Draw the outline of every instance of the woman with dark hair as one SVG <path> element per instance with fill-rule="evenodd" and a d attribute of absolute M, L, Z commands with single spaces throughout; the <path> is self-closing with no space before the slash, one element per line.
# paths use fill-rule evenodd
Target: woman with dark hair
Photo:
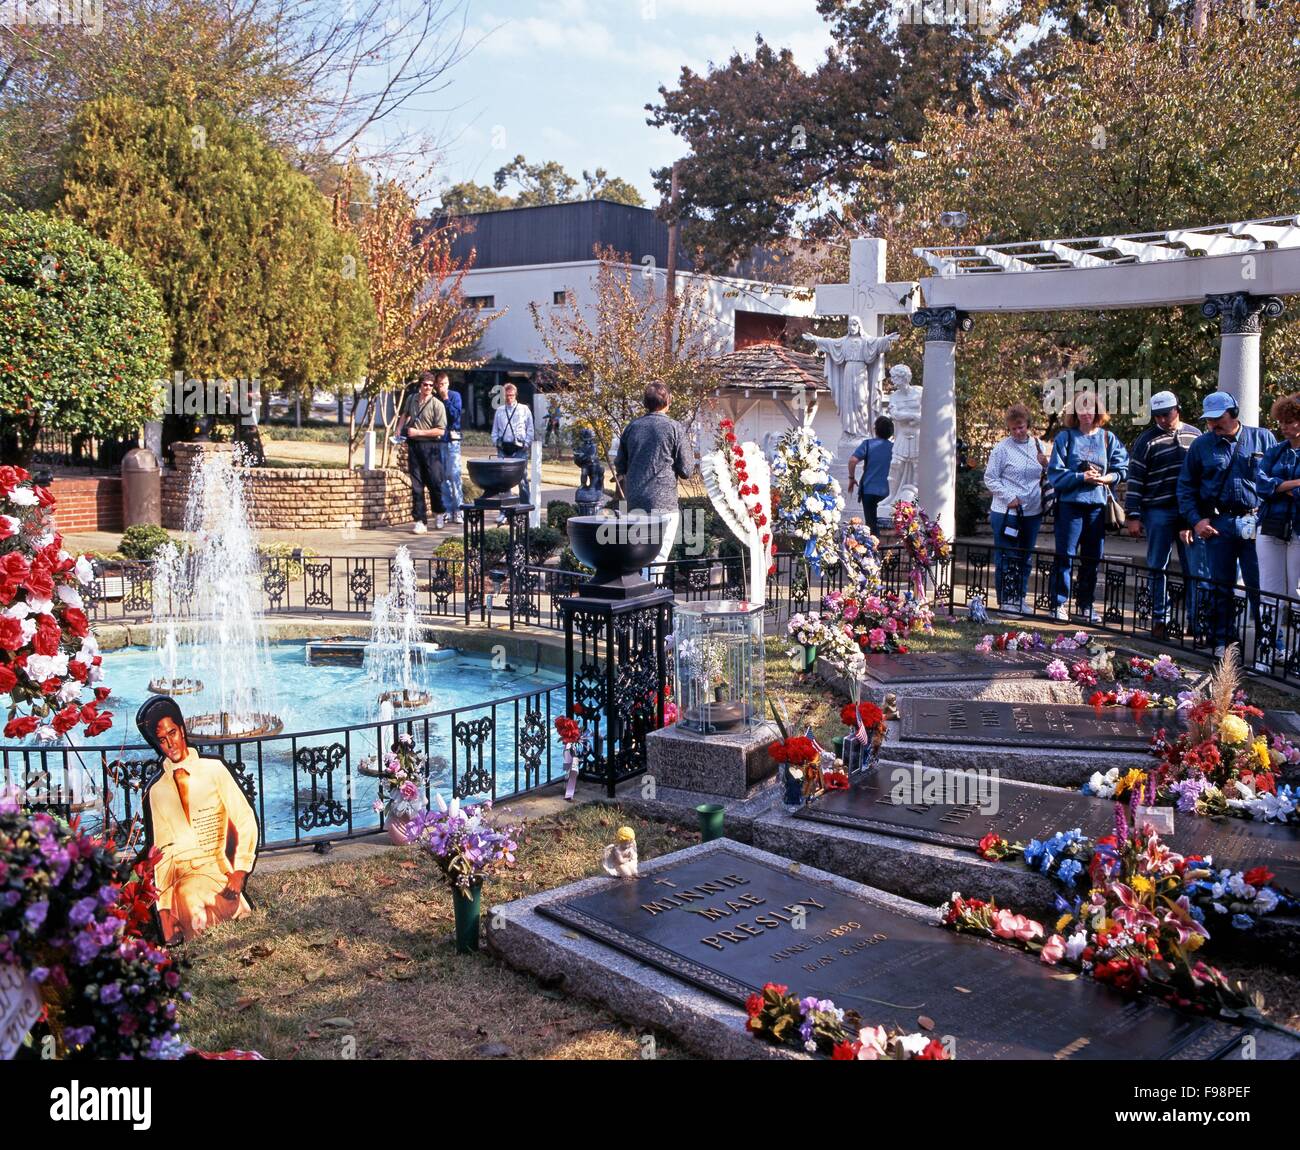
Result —
<path fill-rule="evenodd" d="M 1292 597 L 1300 596 L 1300 496 L 1296 495 L 1300 487 L 1300 394 L 1293 394 L 1278 400 L 1271 409 L 1271 416 L 1278 426 L 1282 440 L 1264 453 L 1257 464 L 1256 489 L 1262 501 L 1256 549 L 1259 567 L 1260 589 L 1265 592 Z"/>
<path fill-rule="evenodd" d="M 1077 592 L 1078 610 L 1087 622 L 1099 622 L 1093 606 L 1098 568 L 1104 549 L 1107 505 L 1114 487 L 1126 477 L 1129 459 L 1125 447 L 1107 427 L 1110 418 L 1099 397 L 1089 390 L 1076 396 L 1063 420 L 1064 428 L 1054 439 L 1047 477 L 1057 496 L 1054 575 L 1055 619 L 1068 622 L 1071 591 L 1071 562 L 1076 553 L 1081 560 Z"/>

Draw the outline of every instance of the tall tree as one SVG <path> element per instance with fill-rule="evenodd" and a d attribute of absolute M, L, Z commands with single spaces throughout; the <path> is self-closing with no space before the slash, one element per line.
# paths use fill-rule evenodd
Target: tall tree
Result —
<path fill-rule="evenodd" d="M 168 359 L 167 323 L 158 295 L 139 267 L 122 252 L 72 224 L 40 213 L 18 211 L 0 214 L 0 438 L 5 462 L 26 462 L 41 431 L 50 428 L 81 436 L 106 436 L 132 433 L 156 412 Z"/>
<path fill-rule="evenodd" d="M 1211 13 L 1199 38 L 1179 24 L 1154 25 L 1141 15 L 1108 24 L 1096 41 L 1064 41 L 1052 63 L 1054 78 L 1018 95 L 1015 105 L 1001 110 L 976 103 L 966 112 L 934 113 L 917 146 L 898 156 L 892 170 L 868 172 L 852 208 L 890 242 L 892 279 L 919 278 L 932 272 L 911 254 L 913 248 L 1153 231 L 1284 214 L 1300 209 L 1300 157 L 1289 122 L 1275 110 L 1295 103 L 1300 63 L 1300 2 L 1282 0 L 1253 20 L 1242 21 L 1236 11 Z M 1004 403 L 1030 396 L 1037 381 L 1068 369 L 1102 378 L 1151 378 L 1153 389 L 1174 388 L 1191 408 L 1196 397 L 1215 386 L 1218 328 L 1192 308 L 983 318 L 964 340 L 959 360 L 960 416 L 967 423 L 993 418 Z M 1264 348 L 1265 389 L 1283 387 L 1283 371 L 1300 349 L 1300 327 L 1291 316 L 1268 324 Z M 944 213 L 966 213 L 962 227 L 944 226 Z M 918 355 L 919 336 L 903 346 Z"/>
<path fill-rule="evenodd" d="M 465 260 L 456 260 L 451 249 L 458 232 L 456 223 L 430 224 L 417 219 L 416 204 L 409 190 L 394 180 L 378 185 L 374 202 L 366 206 L 358 220 L 350 221 L 342 206 L 353 198 L 344 186 L 336 200 L 335 221 L 355 239 L 374 304 L 376 322 L 368 351 L 364 393 L 370 400 L 365 428 L 373 429 L 382 408 L 391 423 L 396 409 L 383 401 L 400 391 L 418 371 L 437 369 L 470 369 L 483 361 L 466 353 L 479 341 L 488 324 L 500 314 L 466 307 L 462 281 L 473 265 L 473 253 Z"/>
<path fill-rule="evenodd" d="M 291 171 L 278 152 L 254 130 L 231 122 L 213 109 L 201 109 L 192 118 L 175 109 L 149 107 L 124 97 L 110 97 L 88 106 L 78 118 L 63 167 L 58 212 L 132 255 L 158 289 L 172 328 L 171 367 L 193 377 L 259 378 L 270 388 L 285 386 L 307 392 L 313 384 L 350 382 L 363 372 L 373 316 L 357 247 L 332 227 L 330 205 L 305 176 Z"/>
<path fill-rule="evenodd" d="M 673 394 L 671 417 L 689 423 L 717 384 L 716 359 L 724 349 L 704 284 L 694 279 L 677 289 L 670 306 L 662 291 L 628 255 L 600 247 L 594 306 L 587 308 L 574 299 L 562 308 L 530 306 L 533 319 L 548 355 L 547 369 L 557 386 L 549 396 L 569 425 L 593 428 L 602 455 L 607 454 L 615 436 L 632 419 L 644 413 L 642 395 L 648 382 L 662 381 Z M 665 340 L 665 327 L 673 336 Z"/>
<path fill-rule="evenodd" d="M 468 0 L 350 0 L 345 5 L 307 0 L 100 0 L 100 4 L 63 5 L 64 12 L 95 11 L 99 17 L 92 28 L 46 23 L 0 24 L 0 116 L 14 131 L 22 167 L 8 190 L 24 202 L 47 203 L 53 195 L 59 152 L 70 125 L 85 105 L 108 95 L 127 95 L 149 104 L 216 108 L 228 115 L 255 123 L 285 152 L 333 161 L 359 148 L 369 157 L 411 147 L 409 137 L 381 135 L 411 101 L 444 89 L 448 74 L 470 49 L 465 37 Z"/>
<path fill-rule="evenodd" d="M 521 153 L 494 173 L 492 188 L 466 181 L 451 185 L 442 191 L 441 202 L 444 210 L 454 215 L 569 202 L 585 199 L 601 199 L 634 206 L 644 206 L 644 201 L 633 185 L 619 177 L 611 177 L 605 168 L 582 172 L 582 185 L 555 160 L 531 165 Z M 513 183 L 518 191 L 512 196 L 506 193 L 507 186 Z"/>

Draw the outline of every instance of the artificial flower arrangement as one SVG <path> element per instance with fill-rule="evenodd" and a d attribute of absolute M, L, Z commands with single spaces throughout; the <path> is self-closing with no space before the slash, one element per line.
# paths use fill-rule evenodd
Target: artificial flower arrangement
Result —
<path fill-rule="evenodd" d="M 812 997 L 798 998 L 783 984 L 766 983 L 761 994 L 750 995 L 746 1004 L 748 1030 L 756 1038 L 812 1054 L 820 1053 L 834 1060 L 950 1060 L 954 1057 L 943 1043 L 923 1033 L 906 1034 L 896 1029 L 865 1026 L 856 1011 L 839 1009 L 832 1000 Z"/>
<path fill-rule="evenodd" d="M 93 569 L 85 556 L 75 557 L 64 550 L 52 516 L 55 500 L 47 488 L 35 484 L 26 469 L 0 465 L 0 701 L 9 713 L 3 735 L 10 739 L 32 736 L 40 743 L 53 743 L 80 727 L 92 738 L 112 726 L 112 714 L 99 710 L 110 690 L 100 685 L 102 660 L 85 612 L 82 589 L 93 583 Z"/>
<path fill-rule="evenodd" d="M 745 454 L 744 446 L 739 443 L 735 434 L 733 420 L 724 418 L 720 422 L 715 438 L 715 451 L 722 460 L 730 481 L 730 494 L 738 504 L 737 510 L 750 520 L 758 530 L 766 561 L 765 568 L 768 575 L 774 573 L 772 530 L 764 487 L 767 480 L 762 484 L 751 480 L 749 470 L 752 464 Z"/>
<path fill-rule="evenodd" d="M 856 704 L 850 703 L 841 708 L 840 720 L 850 730 L 845 740 L 846 759 L 849 758 L 848 751 L 850 741 L 856 741 L 864 748 L 863 754 L 867 756 L 874 755 L 883 741 L 886 731 L 885 717 L 881 708 L 875 704 L 865 700 Z"/>
<path fill-rule="evenodd" d="M 563 761 L 566 772 L 566 786 L 564 795 L 565 801 L 572 801 L 576 793 L 580 761 L 579 747 L 588 738 L 588 733 L 577 719 L 567 716 L 558 716 L 553 723 L 563 748 Z M 581 714 L 581 706 L 574 705 L 575 714 Z M 673 705 L 673 721 L 677 721 L 676 707 Z M 665 718 L 667 722 L 667 707 L 672 704 L 665 703 Z"/>
<path fill-rule="evenodd" d="M 852 644 L 863 653 L 905 653 L 909 650 L 905 641 L 914 633 L 930 633 L 933 629 L 933 612 L 923 599 L 909 590 L 900 594 L 895 592 L 862 595 L 843 592 L 834 592 L 824 597 L 822 616 L 846 632 Z"/>
<path fill-rule="evenodd" d="M 901 500 L 895 502 L 893 510 L 894 529 L 907 550 L 911 561 L 911 576 L 916 594 L 920 597 L 925 579 L 934 580 L 937 566 L 951 557 L 951 545 L 938 522 L 928 517 L 918 504 Z"/>
<path fill-rule="evenodd" d="M 1262 711 L 1247 704 L 1240 688 L 1240 668 L 1235 644 L 1227 651 L 1211 677 L 1207 697 L 1181 696 L 1180 710 L 1186 712 L 1186 729 L 1173 737 L 1163 727 L 1152 740 L 1152 751 L 1157 761 L 1150 771 L 1147 785 L 1160 801 L 1176 803 L 1179 812 L 1206 815 L 1232 815 L 1265 821 L 1300 822 L 1296 789 L 1277 778 L 1279 773 L 1300 763 L 1300 750 L 1283 734 L 1254 732 L 1248 719 L 1262 717 Z"/>
<path fill-rule="evenodd" d="M 1130 829 L 1121 803 L 1116 805 L 1116 831 L 1084 849 L 1082 836 L 1073 831 L 1052 840 L 1066 860 L 1079 866 L 1075 878 L 1086 873 L 1091 887 L 1086 895 L 1057 902 L 1062 912 L 1050 935 L 1040 923 L 987 900 L 965 899 L 957 892 L 939 910 L 940 921 L 949 926 L 1016 944 L 1050 965 L 1067 964 L 1121 991 L 1147 993 L 1174 1006 L 1196 1012 L 1250 1019 L 1266 1026 L 1257 997 L 1196 956 L 1209 937 L 1201 907 L 1193 905 L 1191 885 L 1213 877 L 1208 866 L 1170 851 L 1150 825 Z M 1016 850 L 1001 839 L 981 844 L 986 857 L 1007 857 Z M 1039 844 L 1038 869 L 1049 855 L 1048 844 Z M 1053 854 L 1049 865 L 1060 878 L 1059 856 Z"/>
<path fill-rule="evenodd" d="M 830 474 L 833 458 L 808 424 L 788 429 L 778 442 L 772 464 L 772 517 L 778 532 L 805 541 L 803 558 L 810 561 L 819 575 L 832 570 L 841 562 L 838 535 L 844 504 L 838 482 Z"/>
<path fill-rule="evenodd" d="M 493 826 L 488 816 L 491 810 L 490 800 L 463 808 L 455 797 L 449 806 L 440 794 L 434 794 L 438 809 L 419 813 L 411 821 L 411 840 L 421 844 L 439 867 L 452 887 L 468 894 L 485 879 L 500 869 L 514 867 L 520 829 L 512 825 Z"/>
<path fill-rule="evenodd" d="M 357 767 L 360 773 L 378 775 L 380 795 L 373 805 L 373 809 L 389 820 L 408 820 L 426 808 L 425 784 L 428 776 L 426 755 L 416 749 L 412 735 L 402 731 L 395 740 L 392 749 L 383 755 L 382 766 L 377 766 L 373 757 L 364 758 Z"/>
<path fill-rule="evenodd" d="M 190 1050 L 177 1036 L 176 1006 L 189 998 L 180 988 L 181 977 L 168 951 L 140 936 L 150 922 L 156 894 L 152 874 L 155 857 L 117 864 L 114 843 L 95 840 L 81 830 L 76 819 L 70 824 L 44 813 L 27 813 L 20 807 L 16 788 L 0 795 L 0 964 L 14 965 L 35 985 L 43 1006 L 42 1021 L 50 1029 L 58 1057 L 104 1060 L 180 1058 Z"/>
<path fill-rule="evenodd" d="M 800 672 L 807 669 L 805 650 L 816 647 L 817 652 L 838 667 L 844 668 L 860 650 L 847 629 L 828 614 L 811 612 L 794 614 L 787 623 L 787 634 L 798 646 L 789 648 L 787 652 L 794 670 Z"/>
<path fill-rule="evenodd" d="M 861 518 L 854 516 L 847 521 L 842 540 L 842 560 L 846 573 L 845 585 L 850 587 L 858 594 L 870 595 L 879 593 L 882 585 L 878 540 L 868 529 Z"/>
<path fill-rule="evenodd" d="M 1039 632 L 1024 630 L 1010 630 L 995 636 L 991 634 L 984 635 L 975 645 L 975 652 L 988 653 L 995 651 L 1051 651 L 1066 654 L 1087 650 L 1092 640 L 1086 631 L 1078 631 L 1071 635 L 1055 635 L 1050 641 Z"/>

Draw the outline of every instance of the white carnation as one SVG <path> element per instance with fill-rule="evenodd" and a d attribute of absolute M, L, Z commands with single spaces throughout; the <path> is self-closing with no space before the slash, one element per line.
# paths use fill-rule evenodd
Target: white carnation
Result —
<path fill-rule="evenodd" d="M 91 583 L 94 577 L 93 569 L 92 565 L 85 555 L 81 555 L 77 559 L 74 570 L 78 581 L 84 585 Z"/>
<path fill-rule="evenodd" d="M 26 619 L 31 609 L 29 603 L 25 600 L 20 600 L 15 602 L 3 612 L 8 616 L 19 619 Z"/>
<path fill-rule="evenodd" d="M 32 619 L 24 618 L 21 623 L 22 631 L 21 647 L 31 642 L 36 632 L 36 624 Z"/>
<path fill-rule="evenodd" d="M 27 605 L 31 614 L 51 614 L 53 609 L 53 601 L 49 599 L 41 599 L 30 597 L 27 601 Z"/>
<path fill-rule="evenodd" d="M 60 584 L 56 589 L 56 593 L 58 597 L 65 605 L 79 610 L 83 608 L 83 601 L 81 595 L 75 588 L 68 584 Z"/>
<path fill-rule="evenodd" d="M 51 677 L 63 678 L 67 676 L 68 655 L 61 653 L 53 656 L 32 655 L 27 658 L 26 670 L 30 678 L 36 682 L 43 682 Z"/>
<path fill-rule="evenodd" d="M 33 737 L 37 743 L 45 744 L 57 742 L 61 736 L 51 725 L 45 725 L 37 728 L 33 733 Z"/>
<path fill-rule="evenodd" d="M 9 501 L 16 506 L 23 507 L 37 506 L 38 498 L 34 490 L 29 487 L 16 487 L 9 493 Z"/>

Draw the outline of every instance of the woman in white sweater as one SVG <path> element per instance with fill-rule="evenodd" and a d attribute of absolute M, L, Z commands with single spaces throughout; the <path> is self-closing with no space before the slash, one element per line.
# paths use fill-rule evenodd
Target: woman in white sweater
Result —
<path fill-rule="evenodd" d="M 1023 404 L 1017 403 L 1008 408 L 1005 419 L 1008 434 L 990 452 L 984 472 L 984 484 L 992 495 L 991 522 L 994 537 L 996 592 L 999 608 L 1024 613 L 1033 552 L 1042 520 L 1042 480 L 1048 459 L 1043 443 L 1030 433 L 1031 414 Z"/>

